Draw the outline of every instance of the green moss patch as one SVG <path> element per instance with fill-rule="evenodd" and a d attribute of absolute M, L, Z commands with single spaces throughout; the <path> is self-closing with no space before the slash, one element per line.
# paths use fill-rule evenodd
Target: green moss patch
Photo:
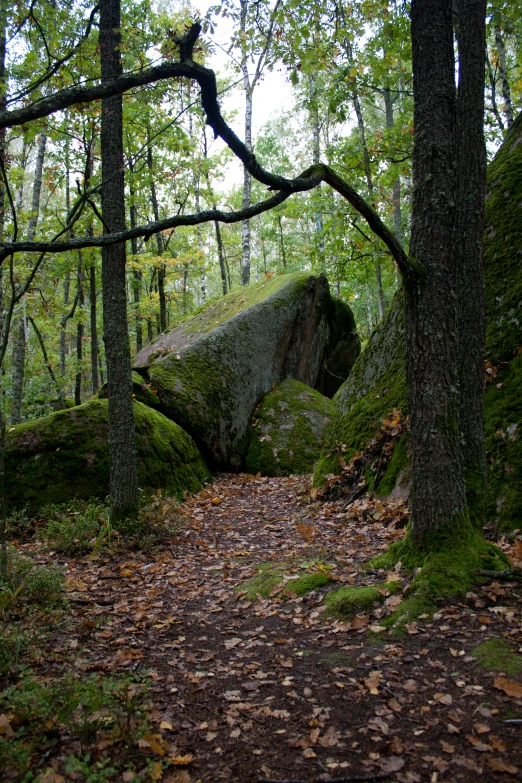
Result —
<path fill-rule="evenodd" d="M 313 590 L 319 589 L 332 582 L 332 578 L 324 572 L 304 573 L 295 578 L 287 579 L 294 567 L 291 563 L 281 562 L 268 562 L 257 566 L 255 575 L 236 588 L 237 593 L 246 591 L 245 600 L 254 601 L 259 597 L 269 597 L 272 592 L 281 587 L 280 593 L 282 597 L 290 598 L 304 595 Z M 281 588 L 286 582 L 286 588 Z"/>
<path fill-rule="evenodd" d="M 512 647 L 505 638 L 496 638 L 487 640 L 473 649 L 471 653 L 485 669 L 496 671 L 501 671 L 512 676 L 522 676 L 522 655 L 512 651 Z"/>
<path fill-rule="evenodd" d="M 255 474 L 259 472 L 266 476 L 279 476 L 311 473 L 322 449 L 324 430 L 336 411 L 332 401 L 313 389 L 298 381 L 288 378 L 267 395 L 255 414 L 251 430 L 249 449 L 246 458 L 246 468 L 248 472 Z"/>
<path fill-rule="evenodd" d="M 64 503 L 75 497 L 83 499 L 107 497 L 109 489 L 108 413 L 106 400 L 91 400 L 83 405 L 63 411 L 11 428 L 6 438 L 6 465 L 5 488 L 8 510 L 24 507 L 32 511 L 46 505 Z M 181 498 L 183 494 L 198 491 L 211 477 L 192 438 L 177 425 L 158 412 L 137 401 L 134 406 L 139 488 L 144 491 L 163 489 L 168 494 Z"/>
<path fill-rule="evenodd" d="M 319 589 L 329 584 L 334 580 L 327 574 L 322 572 L 317 573 L 309 573 L 301 575 L 296 579 L 289 580 L 284 591 L 284 595 L 291 595 L 302 596 L 313 590 Z"/>
<path fill-rule="evenodd" d="M 358 587 L 352 586 L 344 586 L 327 594 L 325 601 L 326 609 L 325 616 L 328 616 L 339 619 L 346 619 L 359 612 L 370 611 L 373 607 L 374 603 L 384 601 L 387 596 L 396 592 L 401 588 L 400 582 L 393 582 L 389 583 L 380 583 L 375 585 Z"/>

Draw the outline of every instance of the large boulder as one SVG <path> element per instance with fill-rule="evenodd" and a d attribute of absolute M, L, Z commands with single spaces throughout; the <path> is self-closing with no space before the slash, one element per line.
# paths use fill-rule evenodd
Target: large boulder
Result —
<path fill-rule="evenodd" d="M 267 395 L 256 412 L 252 426 L 249 449 L 246 458 L 246 468 L 249 473 L 260 473 L 265 476 L 285 476 L 293 474 L 310 474 L 322 450 L 324 430 L 335 412 L 335 405 L 331 400 L 308 386 L 289 378 Z"/>
<path fill-rule="evenodd" d="M 484 260 L 486 307 L 486 355 L 485 426 L 488 480 L 486 515 L 490 525 L 500 529 L 519 528 L 522 515 L 522 179 L 522 114 L 512 126 L 503 144 L 488 169 L 485 212 Z M 405 375 L 405 335 L 403 295 L 398 291 L 385 318 L 374 332 L 347 380 L 334 397 L 336 413 L 325 433 L 326 445 L 314 473 L 314 484 L 319 487 L 327 474 L 340 472 L 341 459 L 346 460 L 375 436 L 383 418 L 395 408 L 407 414 L 407 401 Z M 400 441 L 397 447 L 405 459 L 404 443 Z"/>
<path fill-rule="evenodd" d="M 333 394 L 343 378 L 347 377 L 360 350 L 360 345 L 352 313 L 347 305 L 331 297 L 325 276 L 311 277 L 305 272 L 271 278 L 232 292 L 189 316 L 136 355 L 133 367 L 149 381 L 156 392 L 164 413 L 183 427 L 193 437 L 212 467 L 237 470 L 243 467 L 248 447 L 250 419 L 258 403 L 273 386 L 290 377 L 328 394 Z"/>
<path fill-rule="evenodd" d="M 80 406 L 25 423 L 10 429 L 6 437 L 5 464 L 5 494 L 8 511 L 25 506 L 31 511 L 50 503 L 66 502 L 73 498 L 107 497 L 109 490 L 108 414 L 107 400 L 92 400 Z M 143 491 L 160 489 L 181 499 L 184 493 L 198 491 L 211 477 L 192 438 L 170 419 L 137 401 L 134 405 L 139 486 Z"/>

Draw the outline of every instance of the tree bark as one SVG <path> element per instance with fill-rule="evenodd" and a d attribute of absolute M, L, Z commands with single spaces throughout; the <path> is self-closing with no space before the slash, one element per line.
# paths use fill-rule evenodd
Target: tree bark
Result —
<path fill-rule="evenodd" d="M 75 385 L 74 396 L 76 405 L 80 405 L 81 401 L 83 366 L 83 342 L 84 334 L 83 315 L 80 315 L 76 330 L 76 364 Z M 83 267 L 82 254 L 80 250 L 79 255 L 77 277 L 77 301 L 81 311 L 84 307 L 83 276 Z"/>
<path fill-rule="evenodd" d="M 457 188 L 455 131 L 456 125 L 452 15 L 452 0 L 413 0 L 411 10 L 414 108 L 413 195 L 411 243 L 410 255 L 422 263 L 425 278 L 419 283 L 405 285 L 408 401 L 411 418 L 411 434 L 413 470 L 412 507 L 412 534 L 414 545 L 423 547 L 434 533 L 465 513 L 466 503 L 460 443 L 459 418 L 457 311 L 455 298 L 454 219 L 454 201 Z"/>
<path fill-rule="evenodd" d="M 401 192 L 401 187 L 400 176 L 397 176 L 393 183 L 392 203 L 393 209 L 393 215 L 394 233 L 399 241 L 404 245 L 404 235 L 402 227 Z M 390 89 L 387 86 L 383 91 L 383 95 L 385 107 L 386 127 L 388 130 L 392 130 L 394 126 L 393 102 Z"/>
<path fill-rule="evenodd" d="M 134 303 L 136 307 L 135 325 L 136 331 L 136 352 L 140 351 L 143 346 L 143 335 L 142 318 L 139 314 L 138 311 L 142 290 L 142 271 L 138 269 L 133 269 L 133 293 Z M 129 161 L 129 168 L 131 175 L 129 183 L 130 205 L 130 220 L 131 228 L 136 228 L 137 224 L 137 211 L 135 203 L 135 193 L 132 180 L 133 170 L 132 161 Z M 131 250 L 134 257 L 138 256 L 138 247 L 137 238 L 131 239 Z"/>
<path fill-rule="evenodd" d="M 90 322 L 91 350 L 91 372 L 92 394 L 94 395 L 98 392 L 99 388 L 98 357 L 98 344 L 97 321 L 97 299 L 96 268 L 93 258 L 89 273 Z"/>
<path fill-rule="evenodd" d="M 126 262 L 125 243 L 102 247 L 102 280 L 104 339 L 107 364 L 111 518 L 116 521 L 136 514 L 138 506 L 138 491 L 131 366 L 127 314 L 125 266 Z M 125 229 L 124 166 L 122 123 L 122 96 L 118 95 L 102 99 L 101 139 L 102 177 L 101 199 L 103 218 L 108 231 L 120 231 Z M 109 83 L 122 73 L 120 46 L 120 0 L 100 0 L 100 33 L 99 37 L 102 83 Z"/>
<path fill-rule="evenodd" d="M 218 253 L 220 269 L 222 284 L 223 295 L 227 295 L 227 287 L 226 270 L 225 263 L 224 252 L 219 222 L 215 221 L 214 223 L 216 236 L 216 240 L 218 249 Z"/>
<path fill-rule="evenodd" d="M 486 43 L 485 30 L 486 0 L 453 0 L 456 36 L 458 45 L 459 77 L 457 100 L 457 168 L 459 176 L 454 241 L 457 272 L 457 284 L 460 384 L 460 424 L 462 436 L 462 451 L 467 504 L 473 524 L 482 529 L 485 519 L 486 469 L 483 414 L 485 326 L 485 312 L 482 249 L 486 171 L 486 157 L 484 135 L 484 83 Z"/>

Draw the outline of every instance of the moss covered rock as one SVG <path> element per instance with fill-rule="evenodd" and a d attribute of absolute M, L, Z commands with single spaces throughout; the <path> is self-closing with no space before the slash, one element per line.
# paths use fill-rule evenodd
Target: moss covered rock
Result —
<path fill-rule="evenodd" d="M 314 486 L 320 486 L 327 474 L 338 473 L 340 469 L 340 457 L 347 461 L 367 444 L 376 434 L 384 417 L 395 408 L 405 414 L 407 405 L 405 369 L 405 337 L 404 304 L 402 290 L 398 290 L 382 322 L 372 334 L 365 348 L 357 360 L 348 379 L 340 388 L 334 398 L 335 412 L 324 434 L 325 447 L 317 464 L 314 476 Z"/>
<path fill-rule="evenodd" d="M 488 168 L 485 213 L 484 259 L 486 306 L 486 358 L 491 364 L 491 380 L 485 387 L 485 426 L 488 473 L 487 520 L 500 529 L 519 528 L 522 517 L 522 322 L 522 155 L 522 114 L 512 126 L 502 146 Z M 314 475 L 314 484 L 319 487 L 328 473 L 338 473 L 340 450 L 344 443 L 343 458 L 349 458 L 376 434 L 381 420 L 395 408 L 407 414 L 407 400 L 405 374 L 405 333 L 403 299 L 400 290 L 396 295 L 383 322 L 378 326 L 346 381 L 335 396 L 336 412 L 325 432 L 327 447 L 322 453 Z M 403 440 L 395 447 L 400 451 L 392 464 L 403 466 L 406 449 Z"/>
<path fill-rule="evenodd" d="M 25 507 L 33 511 L 46 504 L 66 502 L 72 498 L 105 497 L 109 491 L 108 418 L 107 400 L 93 400 L 80 406 L 25 423 L 10 429 L 6 437 L 5 470 L 5 491 L 8 510 Z M 184 492 L 195 492 L 211 477 L 192 438 L 177 425 L 161 414 L 137 401 L 134 406 L 138 463 L 138 481 L 141 490 L 161 489 L 181 499 Z"/>
<path fill-rule="evenodd" d="M 311 473 L 322 449 L 324 431 L 335 411 L 335 406 L 332 401 L 313 389 L 293 379 L 289 378 L 267 395 L 255 414 L 250 436 L 250 444 L 246 459 L 246 470 L 251 473 L 260 473 L 266 476 L 279 476 Z"/>
<path fill-rule="evenodd" d="M 332 298 L 325 276 L 314 278 L 303 272 L 271 278 L 232 292 L 186 318 L 137 354 L 133 367 L 152 383 L 165 413 L 190 433 L 212 466 L 236 469 L 243 467 L 248 447 L 248 433 L 251 417 L 258 403 L 271 388 L 290 376 L 318 390 L 333 393 L 340 378 L 346 378 L 360 350 L 353 316 L 347 305 Z"/>

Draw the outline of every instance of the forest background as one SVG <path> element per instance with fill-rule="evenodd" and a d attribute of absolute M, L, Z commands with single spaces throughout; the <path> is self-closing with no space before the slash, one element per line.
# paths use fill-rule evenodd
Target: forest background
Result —
<path fill-rule="evenodd" d="M 267 170 L 289 177 L 320 159 L 335 167 L 377 210 L 407 248 L 410 221 L 412 120 L 411 48 L 407 7 L 400 2 L 312 3 L 244 1 L 208 8 L 204 35 L 198 43 L 197 60 L 212 65 L 218 51 L 230 65 L 219 74 L 219 88 L 224 113 Z M 392 257 L 368 231 L 359 215 L 335 192 L 324 187 L 297 194 L 274 209 L 242 223 L 223 225 L 213 221 L 196 227 L 184 226 L 129 243 L 127 266 L 128 317 L 133 348 L 137 349 L 188 312 L 234 287 L 275 274 L 300 270 L 326 274 L 336 295 L 350 302 L 363 342 L 379 322 L 399 283 Z M 100 299 L 101 250 L 91 248 L 45 256 L 32 279 L 35 255 L 16 253 L 13 284 L 18 296 L 3 365 L 3 413 L 12 425 L 89 398 L 106 378 Z M 265 188 L 245 173 L 242 183 L 233 173 L 233 154 L 206 127 L 196 88 L 187 80 L 168 80 L 124 93 L 126 220 L 129 227 L 170 216 L 194 213 L 205 209 L 238 210 L 265 198 Z M 3 140 L 6 151 L 3 170 L 8 192 L 2 233 L 28 239 L 51 239 L 66 227 L 80 200 L 85 207 L 68 235 L 100 234 L 100 103 L 77 106 L 8 131 Z M 2 3 L 6 46 L 5 92 L 7 108 L 98 76 L 97 10 L 83 3 L 20 3 L 13 7 Z M 486 125 L 487 151 L 492 156 L 522 104 L 521 54 L 522 14 L 513 4 L 499 1 L 488 4 Z M 123 70 L 128 72 L 177 58 L 174 40 L 201 11 L 182 4 L 123 3 Z M 256 113 L 256 92 L 268 72 L 279 72 L 284 106 L 274 92 L 272 117 L 252 128 L 252 111 Z M 220 30 L 232 31 L 225 54 Z"/>

